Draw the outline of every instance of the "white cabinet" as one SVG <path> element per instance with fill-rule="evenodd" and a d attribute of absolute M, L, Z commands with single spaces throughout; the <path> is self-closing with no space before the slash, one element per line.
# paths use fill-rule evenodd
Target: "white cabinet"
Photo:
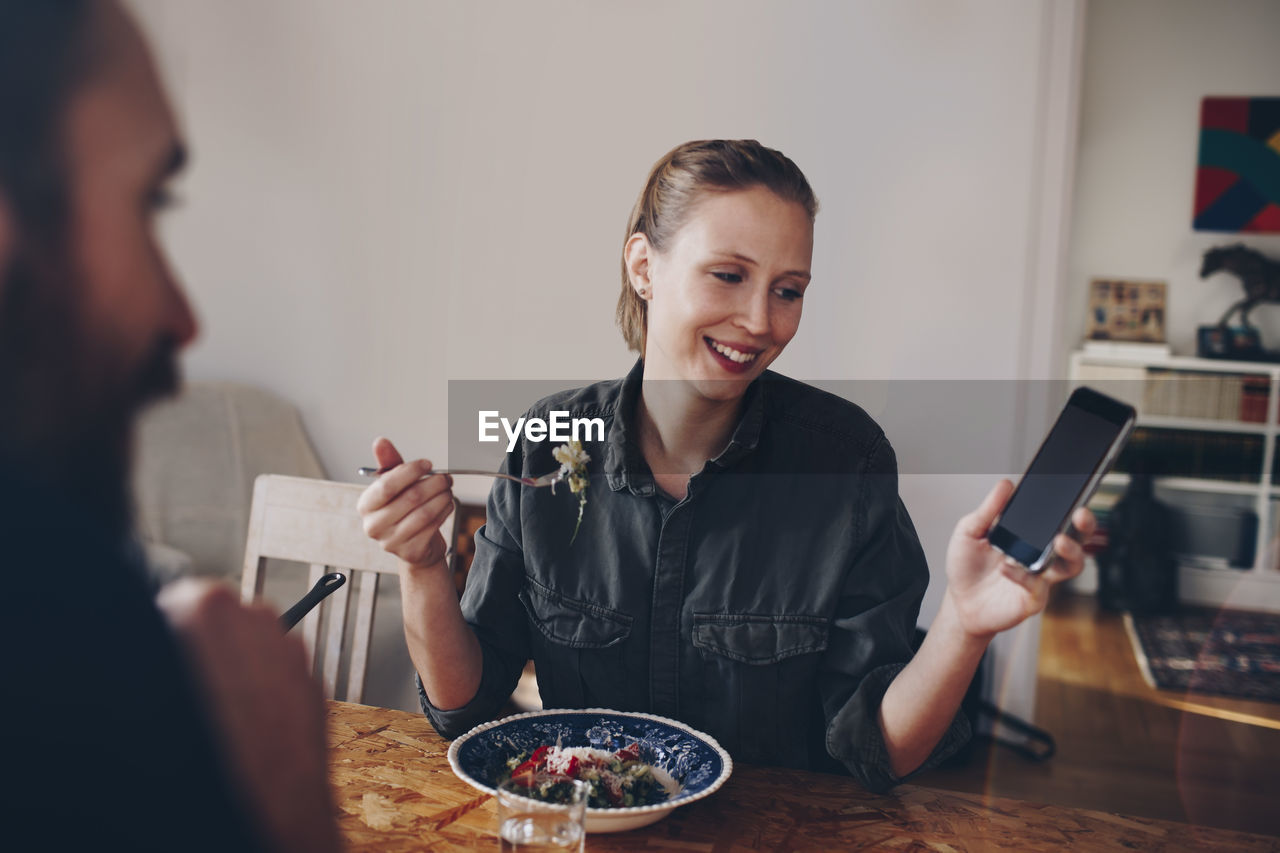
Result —
<path fill-rule="evenodd" d="M 1182 523 L 1168 535 L 1177 543 L 1180 565 L 1180 596 L 1186 601 L 1280 611 L 1280 472 L 1277 468 L 1277 410 L 1280 399 L 1280 365 L 1179 357 L 1155 358 L 1101 356 L 1077 351 L 1070 359 L 1071 385 L 1086 385 L 1131 403 L 1139 411 L 1138 426 L 1113 474 L 1108 475 L 1093 505 L 1105 506 L 1123 492 L 1133 465 L 1145 465 L 1156 474 L 1157 497 L 1179 511 Z"/>

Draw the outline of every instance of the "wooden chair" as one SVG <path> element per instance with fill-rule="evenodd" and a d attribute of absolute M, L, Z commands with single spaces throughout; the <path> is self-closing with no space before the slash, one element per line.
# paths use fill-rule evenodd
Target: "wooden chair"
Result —
<path fill-rule="evenodd" d="M 397 560 L 365 535 L 356 505 L 364 486 L 337 482 L 277 475 L 260 475 L 255 481 L 241 585 L 242 600 L 249 601 L 261 599 L 269 557 L 310 564 L 308 588 L 329 571 L 340 571 L 348 575 L 348 582 L 303 619 L 295 630 L 301 631 L 311 665 L 319 669 L 326 697 L 361 703 L 368 664 L 377 590 L 382 575 L 398 575 Z M 356 600 L 345 692 L 335 695 L 347 629 L 349 605 L 354 591 Z M 441 532 L 451 541 L 453 518 L 452 514 Z M 319 647 L 322 620 L 326 623 L 323 648 Z"/>

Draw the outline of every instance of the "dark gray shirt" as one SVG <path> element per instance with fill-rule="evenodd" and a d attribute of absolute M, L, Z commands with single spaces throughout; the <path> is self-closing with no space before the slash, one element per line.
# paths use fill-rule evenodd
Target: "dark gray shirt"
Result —
<path fill-rule="evenodd" d="M 215 729 L 208 700 L 179 641 L 156 606 L 139 553 L 71 495 L 52 490 L 28 476 L 37 465 L 0 461 L 0 571 L 5 581 L 0 647 L 9 649 L 0 686 L 0 730 L 10 733 L 4 753 L 10 783 L 0 803 L 5 850 L 207 851 L 213 853 L 267 850 L 250 809 L 249 795 L 228 766 L 230 752 Z M 77 795 L 62 796 L 72 778 Z"/>
<path fill-rule="evenodd" d="M 555 410 L 606 421 L 605 442 L 586 443 L 591 477 L 581 529 L 571 545 L 579 498 L 566 488 L 533 490 L 499 480 L 491 492 L 461 608 L 483 649 L 483 676 L 477 695 L 463 708 L 441 712 L 422 697 L 423 709 L 442 736 L 455 737 L 495 714 L 511 693 L 527 659 L 534 659 L 545 708 L 604 707 L 670 716 L 712 735 L 740 762 L 850 773 L 871 790 L 884 790 L 901 781 L 892 774 L 876 714 L 887 686 L 910 658 L 912 635 L 929 575 L 914 528 L 897 493 L 896 460 L 883 432 L 860 406 L 769 371 L 749 387 L 740 421 L 724 451 L 690 479 L 687 496 L 677 502 L 659 492 L 635 441 L 635 409 L 641 386 L 642 361 L 627 376 L 545 398 L 527 414 L 542 417 Z M 507 457 L 506 471 L 534 476 L 555 469 L 551 442 L 524 442 Z M 968 739 L 968 722 L 959 714 L 925 766 L 937 763 Z"/>

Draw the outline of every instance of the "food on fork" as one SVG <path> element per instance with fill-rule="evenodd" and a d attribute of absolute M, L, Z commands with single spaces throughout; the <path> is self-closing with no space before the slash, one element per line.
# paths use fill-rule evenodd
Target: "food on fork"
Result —
<path fill-rule="evenodd" d="M 570 544 L 574 541 L 580 527 L 586 503 L 586 490 L 588 483 L 586 466 L 591 458 L 584 450 L 580 441 L 575 439 L 552 450 L 553 457 L 561 466 L 560 471 L 562 479 L 567 480 L 571 491 L 579 496 L 578 514 Z M 552 490 L 554 495 L 554 484 Z"/>

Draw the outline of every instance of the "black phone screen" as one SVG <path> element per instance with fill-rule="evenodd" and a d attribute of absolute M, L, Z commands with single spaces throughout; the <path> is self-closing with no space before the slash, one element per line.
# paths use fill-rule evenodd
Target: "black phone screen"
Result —
<path fill-rule="evenodd" d="M 1028 564 L 1046 550 L 1128 423 L 1132 409 L 1086 388 L 1075 393 L 1048 434 L 1006 507 L 993 534 L 993 541 L 1021 562 Z"/>

